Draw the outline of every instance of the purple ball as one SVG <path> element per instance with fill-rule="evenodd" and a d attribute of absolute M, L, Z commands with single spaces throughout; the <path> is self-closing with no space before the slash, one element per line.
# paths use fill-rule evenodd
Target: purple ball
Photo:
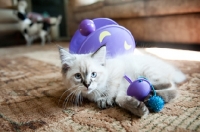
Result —
<path fill-rule="evenodd" d="M 127 95 L 134 97 L 133 96 L 137 99 L 141 101 L 145 101 L 143 100 L 147 97 L 151 90 L 151 88 L 148 82 L 145 80 L 143 80 L 139 79 L 131 83 L 129 87 L 128 86 Z"/>
<path fill-rule="evenodd" d="M 93 21 L 89 19 L 86 19 L 84 20 L 80 23 L 79 28 L 80 33 L 84 36 L 88 36 L 88 35 L 96 30 L 96 29 L 95 25 Z"/>

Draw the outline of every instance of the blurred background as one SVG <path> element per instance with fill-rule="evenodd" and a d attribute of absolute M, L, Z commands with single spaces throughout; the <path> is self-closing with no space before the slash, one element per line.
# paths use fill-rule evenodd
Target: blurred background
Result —
<path fill-rule="evenodd" d="M 69 42 L 79 25 L 82 20 L 87 18 L 92 19 L 100 17 L 104 17 L 113 19 L 119 24 L 125 27 L 130 30 L 134 37 L 138 47 L 149 47 L 153 46 L 160 47 L 168 47 L 186 49 L 196 50 L 200 50 L 200 0 L 25 0 L 27 3 L 26 13 L 32 12 L 36 12 L 41 14 L 45 16 L 57 17 L 58 15 L 62 15 L 62 20 L 59 26 L 51 30 L 52 41 L 63 41 Z M 1 47 L 5 46 L 22 45 L 26 43 L 24 38 L 19 29 L 18 23 L 19 21 L 13 11 L 18 10 L 17 5 L 20 0 L 0 0 L 0 45 Z"/>
<path fill-rule="evenodd" d="M 44 17 L 56 17 L 61 14 L 62 18 L 61 23 L 60 23 L 57 28 L 56 26 L 52 26 L 51 32 L 51 36 L 53 41 L 58 41 L 69 40 L 68 28 L 67 21 L 67 0 L 0 0 L 0 17 L 1 15 L 0 22 L 0 46 L 8 46 L 25 44 L 26 42 L 24 37 L 20 31 L 20 27 L 19 23 L 20 21 L 17 17 L 16 11 L 20 11 L 21 8 L 19 4 L 20 2 L 25 1 L 27 5 L 25 9 L 25 14 L 27 15 L 32 12 L 37 13 L 43 16 Z M 41 40 L 37 40 L 33 42 L 38 42 Z"/>

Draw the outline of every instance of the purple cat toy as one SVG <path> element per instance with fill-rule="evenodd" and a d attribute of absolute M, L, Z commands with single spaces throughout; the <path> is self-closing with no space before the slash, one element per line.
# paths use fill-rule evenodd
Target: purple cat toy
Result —
<path fill-rule="evenodd" d="M 135 47 L 135 42 L 133 37 L 129 30 L 119 25 L 114 21 L 110 19 L 106 18 L 99 18 L 91 20 L 87 19 L 86 19 L 81 22 L 79 26 L 79 30 L 76 31 L 70 43 L 69 49 L 70 53 L 79 54 L 83 54 L 92 53 L 98 50 L 101 46 L 106 45 L 107 51 L 107 56 L 110 57 L 114 57 L 121 54 L 133 52 L 133 51 Z"/>
<path fill-rule="evenodd" d="M 130 87 L 129 85 L 127 92 L 127 95 L 132 96 L 133 96 L 139 100 L 141 101 L 145 101 L 143 100 L 149 95 L 151 90 L 150 83 L 148 82 L 149 81 L 143 78 L 140 78 L 132 82 L 131 79 L 129 79 L 125 74 L 124 78 L 130 83 Z"/>
<path fill-rule="evenodd" d="M 159 112 L 163 109 L 164 105 L 165 104 L 163 99 L 162 98 L 162 97 L 156 95 L 156 92 L 153 86 L 147 79 L 143 77 L 139 77 L 139 78 L 132 82 L 130 78 L 125 75 L 124 77 L 130 84 L 127 90 L 127 95 L 134 97 L 139 100 L 142 101 L 144 101 L 146 97 L 150 94 L 152 95 L 151 96 L 145 103 L 150 110 L 154 112 Z M 153 94 L 151 94 L 151 91 L 152 91 Z"/>

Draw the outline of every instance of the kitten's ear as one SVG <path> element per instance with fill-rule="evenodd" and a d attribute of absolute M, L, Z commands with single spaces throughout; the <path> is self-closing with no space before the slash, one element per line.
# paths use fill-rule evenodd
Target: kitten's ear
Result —
<path fill-rule="evenodd" d="M 106 46 L 103 46 L 99 49 L 94 53 L 93 53 L 91 57 L 98 60 L 103 66 L 105 64 L 106 54 Z"/>
<path fill-rule="evenodd" d="M 69 68 L 71 66 L 76 58 L 75 56 L 71 54 L 66 50 L 60 46 L 58 46 L 59 51 L 60 55 L 60 57 L 62 65 L 67 65 Z"/>

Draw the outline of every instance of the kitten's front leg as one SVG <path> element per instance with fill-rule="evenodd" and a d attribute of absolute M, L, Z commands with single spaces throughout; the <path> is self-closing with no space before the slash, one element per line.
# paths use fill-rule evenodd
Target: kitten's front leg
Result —
<path fill-rule="evenodd" d="M 114 103 L 113 97 L 100 95 L 101 94 L 89 94 L 91 95 L 86 94 L 82 94 L 82 96 L 93 102 L 96 102 L 99 108 L 103 108 L 101 109 L 107 108 L 113 105 Z"/>
<path fill-rule="evenodd" d="M 116 83 L 112 84 L 109 84 L 109 88 L 106 88 L 109 90 L 105 90 L 107 91 L 102 95 L 105 95 L 97 99 L 97 104 L 99 108 L 103 108 L 103 109 L 107 108 L 111 106 L 113 106 L 114 102 L 115 102 L 114 99 L 116 97 L 117 91 L 116 91 L 118 86 L 120 85 L 118 83 L 114 84 Z"/>
<path fill-rule="evenodd" d="M 118 95 L 116 98 L 115 102 L 121 107 L 128 110 L 132 113 L 140 117 L 148 115 L 149 111 L 145 104 L 142 102 L 138 100 L 134 97 L 129 96 L 125 95 Z"/>

